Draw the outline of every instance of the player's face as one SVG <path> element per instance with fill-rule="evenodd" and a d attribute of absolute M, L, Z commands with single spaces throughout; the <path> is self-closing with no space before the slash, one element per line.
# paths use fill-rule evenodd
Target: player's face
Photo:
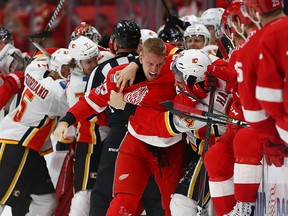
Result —
<path fill-rule="evenodd" d="M 62 65 L 61 70 L 61 75 L 66 78 L 67 78 L 70 73 L 70 67 L 67 65 Z"/>
<path fill-rule="evenodd" d="M 181 76 L 180 78 L 180 75 L 175 74 L 174 76 L 175 80 L 174 85 L 176 88 L 177 90 L 177 88 L 181 91 L 184 89 L 186 84 L 185 83 L 185 82 Z"/>
<path fill-rule="evenodd" d="M 86 75 L 90 75 L 95 67 L 97 66 L 98 62 L 98 56 L 96 56 L 92 58 L 87 60 L 81 60 L 81 65 L 83 69 L 83 71 Z"/>
<path fill-rule="evenodd" d="M 190 36 L 189 38 L 189 36 L 185 38 L 186 49 L 202 49 L 204 47 L 205 41 L 204 36 L 199 36 L 194 35 Z"/>
<path fill-rule="evenodd" d="M 143 67 L 144 73 L 148 81 L 151 81 L 157 79 L 164 64 L 166 60 L 166 56 L 164 55 L 159 56 L 151 52 L 144 52 L 146 53 L 141 53 L 139 59 L 140 57 L 140 62 L 142 63 Z"/>

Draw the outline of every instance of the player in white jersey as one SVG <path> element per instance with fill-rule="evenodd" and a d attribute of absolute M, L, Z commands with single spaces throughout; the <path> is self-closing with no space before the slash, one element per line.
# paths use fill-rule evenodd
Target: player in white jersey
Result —
<path fill-rule="evenodd" d="M 95 183 L 99 160 L 102 147 L 101 140 L 101 136 L 99 131 L 99 127 L 96 123 L 98 120 L 98 116 L 94 115 L 87 120 L 86 119 L 77 124 L 77 138 L 74 159 L 74 195 L 72 199 L 69 216 L 89 215 L 90 206 L 90 197 L 92 188 Z M 78 101 L 80 96 L 84 95 L 86 85 L 89 77 L 93 69 L 97 66 L 99 57 L 101 57 L 101 53 L 99 52 L 97 44 L 96 44 L 88 38 L 80 35 L 77 39 L 71 41 L 69 45 L 70 56 L 72 57 L 72 62 L 74 62 L 74 66 L 71 70 L 71 75 L 67 87 L 67 97 L 70 108 Z M 102 56 L 101 61 L 106 60 Z M 101 52 L 107 52 L 106 50 Z"/>
<path fill-rule="evenodd" d="M 210 44 L 205 47 L 205 50 L 209 53 L 216 55 L 218 48 L 217 39 L 221 38 L 222 33 L 221 32 L 220 28 L 221 22 L 221 18 L 224 11 L 224 9 L 222 8 L 210 8 L 206 10 L 205 10 L 199 19 L 199 22 L 206 26 L 210 33 L 211 37 Z"/>
<path fill-rule="evenodd" d="M 20 205 L 27 200 L 31 199 L 31 203 L 29 207 L 29 212 L 25 215 L 52 215 L 56 204 L 55 190 L 50 178 L 43 155 L 48 153 L 53 149 L 49 139 L 57 120 L 57 116 L 63 116 L 68 109 L 68 105 L 65 94 L 66 84 L 58 73 L 49 69 L 49 63 L 50 59 L 47 57 L 39 57 L 32 61 L 25 71 L 25 86 L 19 106 L 5 117 L 1 123 L 0 128 L 0 180 L 1 184 L 0 193 L 0 204 L 14 207 Z M 67 77 L 70 72 L 67 68 L 63 67 L 61 71 L 63 76 Z"/>

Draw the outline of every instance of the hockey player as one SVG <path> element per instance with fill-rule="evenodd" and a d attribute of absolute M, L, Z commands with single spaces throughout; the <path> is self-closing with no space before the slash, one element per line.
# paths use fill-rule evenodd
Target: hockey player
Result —
<path fill-rule="evenodd" d="M 96 182 L 93 188 L 91 195 L 90 215 L 106 215 L 106 212 L 112 199 L 113 178 L 114 172 L 115 162 L 119 145 L 127 130 L 126 125 L 130 114 L 133 113 L 134 109 L 124 112 L 116 112 L 113 110 L 109 109 L 107 110 L 108 116 L 108 122 L 110 130 L 108 136 L 104 141 L 102 153 L 97 174 Z M 95 90 L 91 90 L 101 85 L 108 73 L 110 69 L 118 65 L 130 62 L 130 61 L 134 60 L 137 54 L 136 52 L 140 37 L 140 27 L 133 21 L 125 20 L 121 20 L 114 26 L 112 36 L 111 34 L 110 48 L 112 52 L 116 54 L 115 57 L 97 66 L 90 76 L 86 90 L 87 94 L 95 94 Z M 162 215 L 163 210 L 161 209 L 160 196 L 158 189 L 154 186 L 150 189 L 157 192 L 146 192 L 147 198 L 143 198 L 143 201 L 147 214 L 154 215 Z M 106 93 L 111 94 L 105 91 L 98 95 L 100 102 L 97 99 L 97 106 L 103 106 L 103 108 L 96 109 L 97 113 L 103 112 L 107 106 L 108 99 Z M 86 98 L 88 103 L 90 103 L 90 99 Z M 83 103 L 83 99 L 78 102 L 79 103 Z M 99 87 L 97 91 L 98 94 Z"/>
<path fill-rule="evenodd" d="M 252 215 L 255 207 L 256 197 L 257 191 L 259 187 L 262 175 L 262 168 L 261 164 L 262 154 L 262 147 L 264 147 L 264 153 L 267 152 L 267 146 L 269 143 L 264 133 L 259 135 L 255 129 L 255 122 L 252 122 L 252 128 L 248 129 L 238 129 L 233 141 L 234 152 L 235 156 L 234 174 L 234 185 L 235 195 L 231 198 L 234 192 L 231 188 L 232 179 L 225 178 L 220 185 L 219 177 L 224 178 L 233 174 L 230 164 L 234 161 L 234 158 L 227 151 L 225 156 L 211 149 L 210 155 L 207 154 L 206 161 L 210 171 L 209 175 L 210 177 L 211 187 L 218 187 L 217 199 L 213 200 L 215 206 L 217 205 L 221 209 L 220 205 L 225 206 L 227 211 L 227 206 L 232 206 L 234 197 L 238 201 L 233 210 L 227 215 L 240 215 L 238 214 Z M 255 85 L 253 84 L 255 79 L 255 73 L 257 66 L 256 62 L 257 62 L 259 47 L 259 40 L 264 31 L 260 31 L 255 34 L 255 30 L 249 30 L 248 39 L 239 50 L 236 59 L 235 68 L 238 73 L 239 88 L 240 100 L 243 107 L 244 117 L 247 107 L 249 110 L 246 114 L 248 117 L 252 117 L 260 107 L 256 100 L 251 104 L 251 98 L 255 98 Z M 217 155 L 221 158 L 227 158 L 226 162 L 221 172 L 212 165 L 216 158 L 212 155 Z M 278 153 L 280 153 L 278 157 L 271 157 L 276 166 L 278 166 L 285 153 L 281 151 L 281 146 Z M 238 14 L 238 17 L 249 17 L 243 4 L 237 9 L 244 14 Z M 269 118 L 263 122 L 267 123 L 264 130 L 268 129 L 272 133 L 276 131 L 271 124 L 269 124 Z M 219 186 L 227 189 L 225 193 L 226 197 L 223 195 L 223 191 L 219 190 Z M 240 109 L 233 111 L 236 113 L 241 114 Z M 224 143 L 226 150 L 227 148 L 227 138 Z M 223 206 L 221 213 L 225 213 Z M 245 143 L 250 143 L 243 148 L 243 147 Z M 239 106 L 237 107 L 241 108 L 240 102 L 238 102 Z M 255 17 L 250 18 L 255 21 Z M 253 135 L 253 139 L 248 139 Z M 253 47 L 253 52 L 251 51 L 251 47 Z M 245 26 L 245 30 L 249 26 Z M 272 150 L 268 152 L 271 154 Z M 268 154 L 267 158 L 270 159 Z M 252 27 L 250 23 L 250 29 Z M 229 186 L 227 188 L 227 182 Z"/>
<path fill-rule="evenodd" d="M 205 47 L 206 51 L 206 52 L 211 53 L 216 56 L 218 48 L 217 40 L 221 40 L 220 39 L 222 35 L 220 26 L 221 24 L 221 18 L 224 11 L 224 9 L 222 8 L 210 8 L 206 10 L 205 10 L 199 18 L 199 23 L 200 23 L 206 26 L 209 31 L 211 36 L 210 43 L 209 45 Z"/>
<path fill-rule="evenodd" d="M 74 158 L 74 168 L 73 172 L 74 176 L 74 194 L 72 201 L 69 215 L 89 215 L 91 190 L 95 183 L 101 150 L 102 146 L 101 141 L 101 137 L 99 132 L 98 117 L 94 115 L 87 120 L 80 121 L 77 128 L 77 134 Z M 97 65 L 100 53 L 96 44 L 88 38 L 80 35 L 79 37 L 69 43 L 69 55 L 73 58 L 74 66 L 71 70 L 71 75 L 67 87 L 67 98 L 70 108 L 78 101 L 79 97 L 84 95 L 85 88 L 89 77 L 91 73 Z"/>
<path fill-rule="evenodd" d="M 198 154 L 202 155 L 203 149 L 203 145 L 205 141 L 202 140 L 203 136 L 199 138 L 198 129 L 194 132 L 187 133 L 189 138 L 188 140 L 192 147 L 193 154 L 193 158 L 191 162 L 187 168 L 187 174 L 185 177 L 185 182 L 180 182 L 176 192 L 174 192 L 178 195 L 173 195 L 171 203 L 172 203 L 173 207 L 172 215 L 183 214 L 196 214 L 197 208 L 196 202 L 199 196 L 197 188 L 199 180 L 198 175 L 199 174 L 198 169 L 196 170 L 193 164 L 198 162 L 197 168 L 201 167 L 203 162 L 200 158 Z M 133 75 L 135 71 L 134 63 L 130 63 L 128 67 L 123 70 L 119 74 L 117 78 L 118 79 L 117 84 L 119 84 L 120 89 L 125 86 L 125 82 L 129 82 L 130 86 L 133 81 Z M 185 91 L 185 82 L 183 79 L 182 72 L 172 71 L 174 72 L 175 84 L 174 84 L 177 90 Z M 205 199 L 205 200 L 202 206 L 207 206 L 209 199 Z M 210 55 L 214 61 L 215 61 L 219 64 L 216 58 Z M 173 59 L 177 58 L 177 53 L 171 58 Z M 209 192 L 207 184 L 206 189 L 206 194 Z M 182 94 L 177 96 L 180 98 L 184 95 Z M 166 64 L 170 64 L 169 60 Z M 184 63 L 183 64 L 183 68 L 185 68 Z M 190 153 L 190 146 L 188 150 Z M 185 95 L 184 98 L 188 98 Z M 173 201 L 175 197 L 175 202 Z"/>
<path fill-rule="evenodd" d="M 161 191 L 166 215 L 171 215 L 170 210 L 168 211 L 170 200 L 170 196 L 176 188 L 177 179 L 167 175 L 172 167 L 179 163 L 179 158 L 171 158 L 170 152 L 172 148 L 177 149 L 182 144 L 176 144 L 181 132 L 185 132 L 206 125 L 202 122 L 194 122 L 193 119 L 181 118 L 174 116 L 169 112 L 157 111 L 150 108 L 141 106 L 137 108 L 135 115 L 130 118 L 130 122 L 128 127 L 129 133 L 123 141 L 120 149 L 120 153 L 117 159 L 116 170 L 116 175 L 114 179 L 114 189 L 115 197 L 111 204 L 111 215 L 116 215 L 117 210 L 120 206 L 120 200 L 129 197 L 125 194 L 131 194 L 129 200 L 131 204 L 129 208 L 132 208 L 132 202 L 137 202 L 137 197 L 141 191 L 146 178 L 147 173 L 144 169 L 151 169 L 156 178 Z M 194 90 L 198 88 L 198 96 L 207 97 L 206 93 L 201 91 L 198 84 L 204 79 L 204 72 L 211 61 L 203 52 L 196 50 L 187 50 L 180 53 L 176 65 L 172 70 L 180 70 L 186 83 L 195 84 L 190 83 L 191 80 L 195 81 L 197 75 L 197 81 Z M 148 145 L 148 149 L 152 148 L 151 144 L 163 158 L 164 154 L 169 164 L 164 164 L 156 169 L 152 163 L 148 161 L 153 159 L 143 149 L 147 149 L 146 145 Z M 138 152 L 137 148 L 144 154 L 140 161 L 147 160 L 148 167 L 151 166 L 154 168 L 145 168 L 141 166 L 137 160 L 139 159 L 138 153 L 135 154 L 130 151 Z M 124 173 L 129 173 L 129 179 L 120 182 L 117 178 Z M 163 189 L 162 179 L 172 182 L 170 188 Z M 178 209 L 170 209 L 176 214 L 177 210 L 183 212 L 179 214 L 185 214 L 181 205 L 177 205 Z M 123 103 L 119 103 L 121 106 L 114 104 L 111 97 L 117 97 L 111 94 L 110 104 L 122 109 Z M 194 105 L 198 103 L 188 98 L 185 102 Z M 229 97 L 225 97 L 223 107 L 228 102 Z M 124 160 L 132 160 L 131 163 L 122 164 Z M 128 147 L 131 141 L 136 149 Z M 133 188 L 129 188 L 126 184 L 135 185 Z M 135 182 L 141 182 L 137 188 Z M 194 74 L 194 79 L 188 76 Z M 133 172 L 130 170 L 133 163 Z M 179 174 L 174 166 L 175 173 Z M 187 214 L 193 214 L 191 210 Z M 136 176 L 133 175 L 136 169 Z M 191 59 L 195 59 L 194 63 Z M 167 74 L 167 71 L 162 72 Z M 197 205 L 195 205 L 196 209 L 197 211 Z M 225 92 L 224 95 L 228 96 Z M 127 203 L 125 206 L 129 206 Z M 118 166 L 120 166 L 118 171 Z M 166 179 L 171 178 L 171 180 Z"/>
<path fill-rule="evenodd" d="M 188 26 L 184 32 L 185 48 L 186 49 L 201 49 L 210 44 L 211 35 L 207 28 L 202 24 L 193 24 L 189 26 Z"/>
<path fill-rule="evenodd" d="M 281 132 L 286 131 L 279 128 L 285 128 L 285 109 L 280 100 L 274 101 L 270 99 L 277 98 L 276 96 L 266 97 L 282 91 L 275 91 L 276 86 L 271 88 L 270 84 L 282 85 L 285 76 L 276 76 L 284 71 L 285 66 L 280 69 L 279 64 L 274 71 L 272 61 L 265 59 L 265 66 L 268 62 L 273 74 L 267 80 L 267 70 L 263 74 L 264 67 L 260 66 L 264 61 L 262 50 L 266 50 L 267 46 L 258 42 L 268 38 L 270 43 L 271 37 L 275 32 L 271 34 L 270 30 L 275 29 L 278 23 L 282 34 L 281 27 L 287 20 L 283 13 L 281 0 L 276 2 L 268 0 L 266 1 L 244 1 L 250 18 L 255 22 L 261 21 L 261 25 L 265 27 L 254 35 L 249 38 L 249 39 L 240 50 L 238 58 L 235 67 L 238 74 L 238 80 L 240 100 L 243 107 L 243 113 L 246 121 L 250 123 L 252 129 L 257 132 L 262 140 L 261 146 L 253 145 L 251 151 L 243 150 L 242 142 L 237 141 L 236 137 L 242 134 L 237 133 L 234 142 L 235 155 L 236 161 L 234 169 L 235 180 L 235 197 L 238 202 L 234 209 L 228 215 L 236 215 L 243 214 L 252 215 L 254 202 L 256 201 L 256 193 L 262 177 L 260 159 L 262 156 L 262 147 L 268 165 L 282 166 L 284 157 L 287 157 L 285 141 L 285 136 L 281 136 Z M 270 49 L 266 54 L 268 57 L 272 53 Z M 262 82 L 262 77 L 266 77 L 266 82 Z M 280 118 L 275 118 L 275 113 L 279 114 Z M 277 81 L 273 82 L 274 77 Z M 247 134 L 241 137 L 247 137 Z M 250 48 L 253 47 L 253 52 Z M 277 52 L 280 51 L 277 47 Z M 281 43 L 281 47 L 284 47 Z"/>
<path fill-rule="evenodd" d="M 55 190 L 51 181 L 43 154 L 51 152 L 51 144 L 48 140 L 52 132 L 57 120 L 57 116 L 62 115 L 68 108 L 67 101 L 65 95 L 65 83 L 61 78 L 60 73 L 49 70 L 49 60 L 46 56 L 42 58 L 38 58 L 27 67 L 25 71 L 25 88 L 23 92 L 19 106 L 13 112 L 8 114 L 2 121 L 0 125 L 1 130 L 0 135 L 1 162 L 0 167 L 0 180 L 1 178 L 0 201 L 1 205 L 8 205 L 12 207 L 16 206 L 28 199 L 32 199 L 27 215 L 52 215 L 53 211 L 56 206 Z M 70 71 L 62 70 L 61 72 L 62 76 L 67 77 Z"/>
<path fill-rule="evenodd" d="M 286 76 L 288 69 L 283 56 L 287 55 L 288 46 L 286 41 L 283 43 L 279 43 L 276 39 L 275 34 L 281 33 L 285 37 L 287 34 L 287 29 L 283 26 L 287 25 L 288 20 L 283 11 L 283 0 L 273 1 L 264 0 L 266 1 L 259 1 L 255 2 L 249 1 L 245 1 L 245 5 L 249 6 L 249 15 L 251 13 L 250 9 L 254 10 L 259 16 L 263 30 L 261 37 L 259 59 L 259 64 L 257 70 L 257 78 L 255 79 L 255 95 L 261 107 L 261 111 L 257 109 L 254 113 L 251 113 L 249 109 L 244 108 L 244 115 L 250 123 L 257 124 L 264 126 L 261 121 L 271 118 L 275 121 L 274 128 L 275 126 L 279 135 L 273 134 L 274 130 L 269 130 L 267 135 L 263 128 L 259 129 L 259 132 L 268 138 L 271 143 L 268 145 L 272 151 L 273 148 L 281 148 L 281 144 L 285 143 L 288 144 L 288 140 L 287 136 L 288 132 L 288 128 L 286 119 L 287 113 L 285 91 Z M 281 166 L 283 163 L 283 159 L 278 158 L 278 163 L 274 160 L 276 166 Z M 266 117 L 259 115 L 263 112 L 266 113 Z M 280 136 L 283 142 L 275 139 Z M 273 163 L 273 158 L 272 161 L 268 160 L 268 164 Z M 243 79 L 244 85 L 247 81 Z M 242 72 L 246 75 L 246 71 Z M 243 100 L 247 99 L 243 96 Z M 240 71 L 242 68 L 239 68 L 239 73 Z M 243 59 L 243 65 L 245 62 Z M 267 67 L 269 64 L 269 70 Z M 264 151 L 269 149 L 264 149 Z"/>
<path fill-rule="evenodd" d="M 261 151 L 262 140 L 259 136 L 255 136 L 255 131 L 248 129 L 234 126 L 230 124 L 227 124 L 228 127 L 227 132 L 218 139 L 215 145 L 210 148 L 207 153 L 205 159 L 205 165 L 207 169 L 209 180 L 210 191 L 215 210 L 218 215 L 228 214 L 233 208 L 236 203 L 235 197 L 243 196 L 245 193 L 250 200 L 255 199 L 261 178 L 259 179 L 259 167 L 262 158 Z M 249 37 L 255 33 L 254 29 L 255 27 L 251 21 L 241 13 L 244 3 L 237 1 L 225 9 L 224 16 L 224 24 L 226 24 L 232 39 L 236 46 L 230 57 L 228 67 L 219 67 L 221 66 L 208 67 L 209 73 L 227 82 L 226 87 L 226 91 L 232 91 L 234 96 L 234 100 L 230 110 L 229 116 L 236 119 L 243 120 L 242 107 L 240 103 L 237 89 L 235 64 L 239 57 L 239 53 L 241 50 L 241 45 L 246 37 L 251 32 Z M 253 179 L 249 176 L 251 180 L 254 184 L 247 184 L 239 179 L 247 177 L 236 172 L 233 172 L 235 160 L 235 156 L 240 161 L 246 156 L 248 159 L 251 152 L 260 152 L 254 159 L 255 166 L 253 167 L 255 171 L 253 174 L 257 173 L 257 177 Z M 253 209 L 252 205 L 248 205 L 246 209 L 247 214 L 253 213 Z M 246 154 L 242 153 L 244 152 L 243 145 L 247 143 L 245 150 Z M 254 139 L 248 140 L 253 134 Z M 220 161 L 215 165 L 215 160 Z M 225 23 L 226 19 L 230 22 Z M 239 145 L 238 149 L 234 146 Z M 241 38 L 239 34 L 242 34 Z"/>
<path fill-rule="evenodd" d="M 201 23 L 206 26 L 210 33 L 211 37 L 210 44 L 215 45 L 216 45 L 216 39 L 219 38 L 220 31 L 220 24 L 222 15 L 224 11 L 224 9 L 222 8 L 209 8 L 203 12 L 199 19 L 199 23 Z"/>

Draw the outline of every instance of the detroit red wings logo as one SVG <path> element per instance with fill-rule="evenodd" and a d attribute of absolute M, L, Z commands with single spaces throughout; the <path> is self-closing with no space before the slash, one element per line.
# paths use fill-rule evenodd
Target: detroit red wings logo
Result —
<path fill-rule="evenodd" d="M 132 104 L 137 105 L 139 105 L 142 101 L 145 96 L 148 92 L 149 90 L 147 86 L 142 87 L 138 88 L 137 89 L 131 92 L 125 94 L 124 97 L 124 101 L 125 101 Z"/>

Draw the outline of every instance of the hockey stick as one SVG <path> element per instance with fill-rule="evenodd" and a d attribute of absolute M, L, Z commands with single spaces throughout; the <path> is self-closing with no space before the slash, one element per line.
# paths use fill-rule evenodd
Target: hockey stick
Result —
<path fill-rule="evenodd" d="M 31 39 L 30 40 L 30 41 L 36 48 L 37 49 L 40 51 L 46 56 L 50 58 L 52 56 L 48 53 L 47 52 L 40 44 L 39 44 L 35 42 Z"/>
<path fill-rule="evenodd" d="M 207 107 L 209 107 L 209 105 L 201 100 L 200 98 L 196 97 L 196 96 L 189 93 L 185 91 L 177 91 L 180 93 L 187 95 L 189 97 L 190 97 L 203 105 Z M 215 109 L 213 109 L 213 110 L 221 115 L 225 115 L 225 114 Z"/>
<path fill-rule="evenodd" d="M 198 195 L 198 208 L 201 215 L 201 212 L 203 208 L 203 201 L 205 197 L 205 188 L 207 176 L 207 172 L 205 167 L 204 164 L 204 158 L 205 154 L 208 150 L 210 144 L 210 140 L 212 123 L 212 120 L 209 116 L 208 119 L 206 127 L 205 140 L 205 141 L 203 153 L 201 156 L 200 161 L 202 158 L 202 164 L 200 176 L 200 183 L 202 179 L 202 184 L 200 184 L 200 189 L 199 188 Z M 211 89 L 210 94 L 209 103 L 208 112 L 211 113 L 213 112 L 215 97 L 215 88 L 213 89 Z"/>
<path fill-rule="evenodd" d="M 244 121 L 231 118 L 225 115 L 219 115 L 215 113 L 212 113 L 197 109 L 197 108 L 190 107 L 186 105 L 175 103 L 174 104 L 174 108 L 181 111 L 185 113 L 190 113 L 202 116 L 207 117 L 214 119 L 216 119 L 220 121 L 243 127 L 249 127 L 248 123 Z"/>
<path fill-rule="evenodd" d="M 221 40 L 221 38 L 215 40 L 217 44 L 218 48 L 224 59 L 224 60 L 228 61 L 229 60 L 229 56 L 227 51 L 224 46 Z"/>
<path fill-rule="evenodd" d="M 174 108 L 174 103 L 171 101 L 166 101 L 159 103 L 164 107 L 170 112 L 174 115 L 180 116 L 193 119 L 204 122 L 207 122 L 208 118 L 207 117 L 199 116 L 200 115 L 187 114 L 181 111 Z M 222 125 L 226 125 L 226 122 L 224 121 L 218 120 L 216 119 L 212 119 L 212 123 L 215 124 Z"/>
<path fill-rule="evenodd" d="M 51 32 L 51 28 L 55 20 L 61 9 L 64 4 L 65 0 L 60 0 L 56 8 L 55 9 L 55 10 L 48 23 L 43 32 Z M 33 53 L 28 64 L 30 63 L 36 54 L 38 50 L 37 48 L 36 48 Z M 41 46 L 44 41 L 46 37 L 45 35 L 43 38 L 43 34 L 38 44 Z"/>

